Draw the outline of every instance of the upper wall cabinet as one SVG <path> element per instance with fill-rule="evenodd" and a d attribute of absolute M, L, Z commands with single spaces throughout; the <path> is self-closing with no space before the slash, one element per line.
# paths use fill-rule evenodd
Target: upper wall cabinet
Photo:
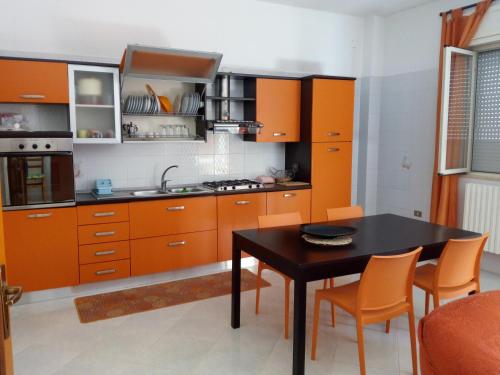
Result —
<path fill-rule="evenodd" d="M 97 66 L 79 65 L 68 65 L 70 103 L 70 126 L 75 143 L 121 143 L 120 114 L 119 72 L 118 68 Z"/>
<path fill-rule="evenodd" d="M 256 121 L 261 123 L 265 126 L 261 130 L 260 134 L 257 134 L 255 140 L 258 142 L 300 142 L 300 113 L 301 91 L 301 83 L 299 80 L 285 79 L 276 79 L 258 78 L 256 84 Z"/>
<path fill-rule="evenodd" d="M 315 79 L 312 82 L 312 142 L 352 141 L 353 135 L 354 95 L 354 80 Z"/>
<path fill-rule="evenodd" d="M 5 59 L 0 61 L 0 102 L 23 103 L 58 103 L 67 104 L 69 99 L 68 94 L 68 73 L 67 69 L 68 65 L 64 63 L 18 60 L 9 60 Z"/>

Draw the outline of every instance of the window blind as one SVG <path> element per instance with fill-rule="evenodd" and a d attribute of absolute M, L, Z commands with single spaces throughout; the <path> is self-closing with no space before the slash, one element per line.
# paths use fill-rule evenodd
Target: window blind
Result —
<path fill-rule="evenodd" d="M 475 117 L 473 147 L 472 170 L 481 172 L 500 173 L 500 50 L 493 50 L 479 53 L 477 67 L 477 76 Z"/>

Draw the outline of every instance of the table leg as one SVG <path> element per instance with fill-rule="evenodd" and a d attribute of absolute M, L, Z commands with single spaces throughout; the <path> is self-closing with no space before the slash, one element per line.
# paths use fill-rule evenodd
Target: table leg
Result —
<path fill-rule="evenodd" d="M 233 233 L 232 248 L 232 291 L 231 314 L 231 326 L 235 329 L 240 327 L 240 304 L 241 282 L 241 251 L 239 248 L 238 242 Z"/>
<path fill-rule="evenodd" d="M 307 283 L 301 279 L 294 279 L 294 320 L 293 343 L 293 375 L 303 375 L 305 372 L 305 352 L 306 330 L 305 323 L 306 325 L 306 299 Z"/>

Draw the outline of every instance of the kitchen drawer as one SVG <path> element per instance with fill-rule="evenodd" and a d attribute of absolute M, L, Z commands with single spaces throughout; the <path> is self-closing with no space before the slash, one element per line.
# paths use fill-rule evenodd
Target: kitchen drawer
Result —
<path fill-rule="evenodd" d="M 8 270 L 7 275 L 9 284 L 22 286 L 24 291 L 33 291 L 78 285 L 78 252 L 76 207 L 70 208 L 57 208 L 15 211 L 7 211 L 3 212 L 6 257 L 8 261 Z"/>
<path fill-rule="evenodd" d="M 67 104 L 69 100 L 68 70 L 67 63 L 0 59 L 0 102 L 27 103 L 56 103 Z"/>
<path fill-rule="evenodd" d="M 142 239 L 136 239 L 131 241 L 131 274 L 134 276 L 167 271 L 217 262 L 217 230 L 206 231 Z"/>
<path fill-rule="evenodd" d="M 81 226 L 78 227 L 78 239 L 80 245 L 89 244 L 108 242 L 121 241 L 129 239 L 129 222 L 121 222 L 119 223 L 100 224 Z"/>
<path fill-rule="evenodd" d="M 81 206 L 77 207 L 78 219 L 78 224 L 83 225 L 107 223 L 120 222 L 129 221 L 128 203 L 123 203 L 121 204 L 109 204 L 97 205 Z"/>
<path fill-rule="evenodd" d="M 121 260 L 91 264 L 83 265 L 80 266 L 80 284 L 102 281 L 110 280 L 128 277 L 130 276 L 130 260 Z"/>
<path fill-rule="evenodd" d="M 218 225 L 218 261 L 225 261 L 232 259 L 232 230 L 238 230 L 258 228 L 258 216 L 266 215 L 266 193 L 251 193 L 249 194 L 237 194 L 217 197 Z"/>
<path fill-rule="evenodd" d="M 112 242 L 98 244 L 84 245 L 79 246 L 79 260 L 80 264 L 85 264 L 111 261 L 130 258 L 130 254 L 129 241 L 120 241 L 116 242 Z"/>
<path fill-rule="evenodd" d="M 289 191 L 283 191 L 267 193 L 267 215 L 281 214 L 295 212 L 299 212 L 301 215 L 303 223 L 310 223 L 311 190 L 291 190 Z"/>
<path fill-rule="evenodd" d="M 169 199 L 144 202 L 134 202 L 129 204 L 130 218 L 131 238 L 140 238 L 192 232 L 202 231 L 216 229 L 217 224 L 216 197 L 196 197 L 192 198 Z"/>

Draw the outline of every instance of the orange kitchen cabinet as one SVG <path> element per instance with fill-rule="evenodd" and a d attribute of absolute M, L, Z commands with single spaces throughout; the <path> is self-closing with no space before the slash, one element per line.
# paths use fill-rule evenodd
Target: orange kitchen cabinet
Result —
<path fill-rule="evenodd" d="M 258 216 L 266 215 L 266 193 L 251 193 L 249 194 L 238 194 L 222 196 L 217 197 L 218 227 L 218 261 L 225 261 L 232 259 L 232 231 L 237 230 L 249 229 L 258 227 Z"/>
<path fill-rule="evenodd" d="M 65 104 L 69 103 L 68 66 L 66 63 L 54 62 L 18 60 L 0 59 L 0 102 L 27 103 L 58 103 Z"/>
<path fill-rule="evenodd" d="M 130 258 L 130 252 L 129 241 L 118 241 L 116 242 L 100 243 L 98 244 L 82 245 L 79 246 L 79 264 L 88 264 L 92 263 L 105 262 Z"/>
<path fill-rule="evenodd" d="M 352 141 L 353 135 L 354 103 L 354 90 L 355 80 L 312 79 L 312 105 L 311 122 L 312 142 L 327 142 Z"/>
<path fill-rule="evenodd" d="M 97 205 L 79 206 L 77 207 L 78 225 L 83 225 L 107 223 L 120 222 L 124 222 L 129 220 L 128 203 L 121 203 L 117 204 L 109 204 Z"/>
<path fill-rule="evenodd" d="M 311 190 L 291 190 L 289 191 L 285 191 L 271 192 L 267 193 L 267 215 L 281 214 L 295 212 L 300 212 L 304 224 L 310 222 L 311 194 Z"/>
<path fill-rule="evenodd" d="M 143 202 L 133 202 L 129 204 L 130 220 L 130 230 L 131 238 L 140 238 L 192 232 L 211 230 L 216 229 L 217 225 L 217 221 L 216 198 L 212 196 L 208 197 L 197 197 L 159 200 Z"/>
<path fill-rule="evenodd" d="M 78 241 L 80 245 L 120 241 L 129 240 L 129 222 L 120 222 L 118 223 L 111 223 L 90 225 L 78 226 Z"/>
<path fill-rule="evenodd" d="M 256 142 L 296 142 L 300 141 L 300 120 L 301 98 L 301 83 L 299 80 L 283 79 L 264 79 L 258 78 L 256 81 L 256 120 L 264 125 L 260 134 L 256 135 Z"/>
<path fill-rule="evenodd" d="M 122 278 L 130 277 L 130 259 L 124 259 L 126 260 L 121 260 L 91 264 L 81 265 L 80 268 L 80 283 L 87 283 L 111 280 Z"/>
<path fill-rule="evenodd" d="M 131 275 L 135 276 L 167 271 L 213 263 L 217 262 L 217 230 L 197 232 L 131 240 Z"/>
<path fill-rule="evenodd" d="M 8 284 L 22 286 L 25 291 L 32 291 L 77 285 L 79 280 L 78 259 L 77 226 L 76 208 L 61 208 L 15 211 L 7 211 L 3 213 L 4 218 L 6 257 L 8 268 Z"/>
<path fill-rule="evenodd" d="M 312 143 L 312 171 L 311 182 L 312 186 L 311 209 L 311 222 L 326 221 L 327 217 L 326 210 L 329 208 L 351 206 L 351 185 L 352 163 L 352 144 L 349 142 L 334 142 L 330 143 Z"/>

